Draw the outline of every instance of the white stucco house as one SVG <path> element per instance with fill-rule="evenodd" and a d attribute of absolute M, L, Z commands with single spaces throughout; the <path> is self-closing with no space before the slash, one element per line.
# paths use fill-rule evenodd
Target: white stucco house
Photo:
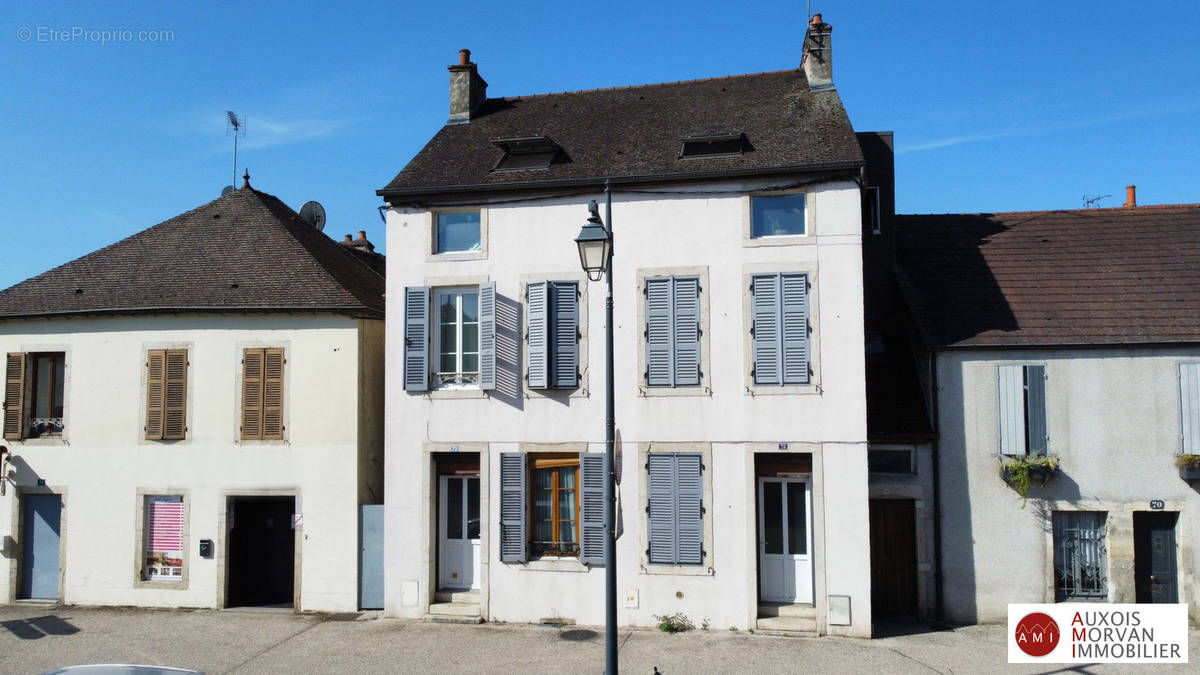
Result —
<path fill-rule="evenodd" d="M 1058 211 L 897 217 L 896 244 L 898 278 L 918 335 L 919 372 L 938 434 L 935 447 L 941 518 L 942 599 L 946 619 L 957 622 L 1004 622 L 1008 603 L 1070 601 L 1187 603 L 1194 622 L 1200 605 L 1200 515 L 1199 484 L 1175 465 L 1178 456 L 1200 454 L 1200 206 L 1136 206 L 1131 187 L 1129 204 L 1122 208 Z M 1019 483 L 1025 466 L 1033 472 L 1027 489 Z"/>
<path fill-rule="evenodd" d="M 359 607 L 359 505 L 382 503 L 384 261 L 363 239 L 354 247 L 335 243 L 275 197 L 252 188 L 247 184 L 225 196 L 0 292 L 0 352 L 6 356 L 0 496 L 0 602 L 29 599 L 75 604 L 169 607 L 288 606 L 300 610 L 352 611 Z"/>
<path fill-rule="evenodd" d="M 618 621 L 644 627 L 676 612 L 714 627 L 870 636 L 871 618 L 860 188 L 863 155 L 832 80 L 829 27 L 817 18 L 806 34 L 800 68 L 752 75 L 546 95 L 491 98 L 468 50 L 450 70 L 450 120 L 384 189 L 389 248 L 387 351 L 385 608 L 388 616 L 603 624 L 605 594 L 595 504 L 604 436 L 604 290 L 583 275 L 574 239 L 607 180 L 612 187 L 616 416 L 619 458 Z"/>

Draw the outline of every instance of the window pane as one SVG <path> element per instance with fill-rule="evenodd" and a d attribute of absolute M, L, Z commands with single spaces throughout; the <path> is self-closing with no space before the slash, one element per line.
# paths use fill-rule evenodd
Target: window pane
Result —
<path fill-rule="evenodd" d="M 462 321 L 465 323 L 478 323 L 478 292 L 465 292 L 461 294 L 462 308 Z"/>
<path fill-rule="evenodd" d="M 473 324 L 465 324 L 462 328 L 462 348 L 465 353 L 479 353 L 478 341 L 479 327 L 478 322 Z"/>
<path fill-rule="evenodd" d="M 807 554 L 806 515 L 805 500 L 806 484 L 798 482 L 787 482 L 788 524 L 788 553 L 802 555 Z"/>
<path fill-rule="evenodd" d="M 1054 543 L 1054 560 L 1056 600 L 1060 601 L 1078 598 L 1102 598 L 1107 596 L 1105 528 L 1106 512 L 1054 512 L 1052 519 Z"/>
<path fill-rule="evenodd" d="M 42 418 L 51 417 L 50 407 L 52 360 L 48 357 L 36 357 L 36 392 L 34 417 Z"/>
<path fill-rule="evenodd" d="M 53 395 L 54 404 L 52 407 L 52 417 L 63 417 L 64 399 L 65 363 L 64 357 L 60 355 L 54 358 L 55 371 Z"/>
<path fill-rule="evenodd" d="M 456 354 L 450 353 L 452 354 L 442 354 L 440 358 L 439 368 L 439 372 L 448 373 L 456 372 Z"/>
<path fill-rule="evenodd" d="M 437 214 L 437 253 L 457 251 L 480 251 L 480 212 L 470 212 L 468 213 L 451 213 Z"/>
<path fill-rule="evenodd" d="M 447 493 L 446 498 L 446 532 L 447 539 L 463 539 L 463 509 L 462 478 L 449 478 L 446 482 Z"/>
<path fill-rule="evenodd" d="M 752 237 L 787 235 L 805 235 L 805 196 L 801 194 L 789 195 L 751 198 L 752 216 Z"/>
<path fill-rule="evenodd" d="M 456 323 L 457 319 L 457 296 L 453 294 L 445 294 L 440 296 L 439 309 L 440 321 L 443 325 Z"/>
<path fill-rule="evenodd" d="M 472 354 L 464 354 L 462 358 L 463 368 L 463 373 L 475 373 L 479 372 L 479 359 L 478 354 L 470 355 Z"/>
<path fill-rule="evenodd" d="M 480 539 L 480 515 L 479 492 L 479 478 L 467 478 L 467 539 Z"/>
<path fill-rule="evenodd" d="M 767 482 L 762 484 L 763 496 L 763 520 L 765 552 L 769 554 L 783 554 L 782 499 L 782 484 L 777 482 Z"/>

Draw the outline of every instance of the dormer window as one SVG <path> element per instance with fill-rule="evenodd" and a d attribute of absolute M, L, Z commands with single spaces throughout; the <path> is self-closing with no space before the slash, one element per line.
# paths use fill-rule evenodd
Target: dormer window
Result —
<path fill-rule="evenodd" d="M 678 158 L 690 158 L 732 155 L 741 155 L 745 149 L 745 135 L 741 132 L 720 133 L 695 135 L 682 139 L 682 147 Z"/>
<path fill-rule="evenodd" d="M 521 137 L 494 139 L 492 144 L 504 151 L 504 155 L 492 170 L 497 171 L 508 171 L 548 169 L 562 148 L 547 136 L 528 136 Z"/>

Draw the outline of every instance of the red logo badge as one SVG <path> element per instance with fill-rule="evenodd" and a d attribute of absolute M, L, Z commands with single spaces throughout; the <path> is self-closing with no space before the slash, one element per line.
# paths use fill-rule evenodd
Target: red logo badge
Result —
<path fill-rule="evenodd" d="M 1043 613 L 1032 613 L 1027 615 L 1018 622 L 1014 636 L 1017 644 L 1026 654 L 1036 657 L 1046 656 L 1057 646 L 1060 636 L 1058 625 L 1052 617 Z"/>

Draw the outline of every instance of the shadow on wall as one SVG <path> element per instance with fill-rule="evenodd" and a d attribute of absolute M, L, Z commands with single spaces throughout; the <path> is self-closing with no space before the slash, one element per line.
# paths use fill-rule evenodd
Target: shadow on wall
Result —
<path fill-rule="evenodd" d="M 496 388 L 492 391 L 491 397 L 519 410 L 523 409 L 520 338 L 521 340 L 521 306 L 518 301 L 497 293 L 496 298 Z"/>
<path fill-rule="evenodd" d="M 47 636 L 64 636 L 76 634 L 81 631 L 65 619 L 54 615 L 48 615 L 26 619 L 17 619 L 0 622 L 0 626 L 7 630 L 19 639 L 28 640 L 40 639 Z"/>
<path fill-rule="evenodd" d="M 941 468 L 940 493 L 942 521 L 942 561 L 944 620 L 958 624 L 972 624 L 977 622 L 977 612 L 975 551 L 967 461 L 963 450 L 966 446 L 965 425 L 961 369 L 947 372 L 939 372 L 938 393 L 941 434 Z"/>

